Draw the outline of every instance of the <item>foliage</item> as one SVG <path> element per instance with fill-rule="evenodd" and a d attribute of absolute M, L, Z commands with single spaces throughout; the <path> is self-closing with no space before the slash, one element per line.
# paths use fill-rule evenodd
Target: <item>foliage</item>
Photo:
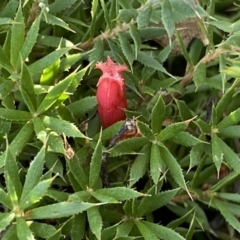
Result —
<path fill-rule="evenodd" d="M 2 240 L 15 239 L 67 239 L 156 239 L 175 240 L 188 239 L 239 239 L 240 228 L 239 191 L 240 114 L 238 97 L 240 72 L 239 63 L 240 42 L 239 33 L 239 6 L 231 0 L 108 0 L 77 1 L 73 0 L 1 0 L 0 5 L 0 137 L 0 166 L 1 172 L 0 187 L 0 235 Z M 126 112 L 128 118 L 134 119 L 139 134 L 132 138 L 124 139 L 109 146 L 109 142 L 116 136 L 124 121 L 115 124 L 102 131 L 96 113 L 96 85 L 101 73 L 93 67 L 99 61 L 105 61 L 108 55 L 117 63 L 126 65 L 130 71 L 123 74 L 127 88 L 128 108 Z M 108 157 L 108 170 L 110 187 L 104 188 L 101 181 L 101 170 L 102 156 Z"/>

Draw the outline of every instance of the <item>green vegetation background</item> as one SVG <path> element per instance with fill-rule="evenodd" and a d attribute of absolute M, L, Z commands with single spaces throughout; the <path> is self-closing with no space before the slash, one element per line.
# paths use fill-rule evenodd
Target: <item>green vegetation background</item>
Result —
<path fill-rule="evenodd" d="M 100 239 L 104 240 L 119 239 L 175 240 L 206 239 L 239 239 L 240 227 L 239 189 L 240 161 L 240 124 L 239 78 L 240 74 L 240 20 L 239 1 L 223 0 L 78 0 L 1 0 L 0 5 L 0 105 L 0 235 L 2 240 L 59 239 Z M 123 140 L 107 150 L 109 142 L 117 133 L 125 121 L 119 122 L 102 131 L 96 113 L 96 85 L 101 73 L 93 67 L 99 61 L 105 61 L 108 55 L 118 64 L 125 64 L 131 70 L 123 75 L 127 88 L 128 108 L 126 112 L 128 118 L 135 119 L 137 128 L 141 136 Z M 103 188 L 100 176 L 102 155 L 109 152 L 108 167 L 110 188 Z"/>

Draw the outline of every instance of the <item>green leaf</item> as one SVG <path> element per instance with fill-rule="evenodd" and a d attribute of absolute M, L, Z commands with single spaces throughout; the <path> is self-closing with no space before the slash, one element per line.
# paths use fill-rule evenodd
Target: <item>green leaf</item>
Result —
<path fill-rule="evenodd" d="M 64 145 L 63 140 L 58 134 L 54 132 L 50 132 L 48 136 L 47 141 L 48 150 L 59 153 L 65 154 L 65 149 Z"/>
<path fill-rule="evenodd" d="M 46 68 L 52 65 L 52 63 L 57 61 L 57 60 L 61 58 L 61 56 L 68 52 L 71 49 L 69 48 L 61 48 L 63 49 L 58 49 L 42 58 L 39 60 L 33 63 L 29 66 L 29 69 L 32 75 L 39 73 L 40 73 Z"/>
<path fill-rule="evenodd" d="M 16 155 L 14 156 L 10 147 L 8 145 L 7 147 L 5 157 L 5 168 L 8 174 L 9 179 L 10 178 L 17 195 L 18 198 L 20 198 L 22 189 L 22 186 L 19 175 L 19 170 L 16 161 Z"/>
<path fill-rule="evenodd" d="M 237 193 L 231 193 L 219 192 L 221 193 L 216 193 L 217 197 L 225 199 L 233 202 L 240 203 L 240 195 Z"/>
<path fill-rule="evenodd" d="M 206 79 L 206 65 L 202 63 L 201 63 L 197 65 L 197 67 L 194 72 L 193 78 L 194 84 L 195 82 L 196 88 L 202 87 L 200 86 L 207 84 Z"/>
<path fill-rule="evenodd" d="M 103 224 L 101 215 L 99 211 L 98 207 L 93 207 L 89 209 L 87 209 L 87 213 L 88 221 L 90 228 L 92 232 L 97 238 L 97 239 L 101 239 L 101 232 Z"/>
<path fill-rule="evenodd" d="M 60 66 L 60 59 L 58 59 L 49 66 L 44 69 L 42 75 L 41 74 L 40 84 L 43 85 L 54 85 L 55 82 L 58 76 L 58 74 Z"/>
<path fill-rule="evenodd" d="M 143 222 L 144 221 L 138 221 L 135 223 L 137 227 L 141 234 L 144 238 L 145 239 L 157 240 L 159 239 L 155 234 L 155 233 L 150 230 Z"/>
<path fill-rule="evenodd" d="M 74 216 L 71 232 L 71 240 L 75 240 L 84 239 L 85 233 L 86 222 L 86 218 L 85 214 L 78 214 Z"/>
<path fill-rule="evenodd" d="M 24 125 L 18 133 L 10 144 L 9 146 L 11 150 L 11 151 L 15 153 L 15 155 L 18 155 L 26 145 L 32 135 L 33 130 L 33 126 L 31 122 L 28 122 L 28 123 Z M 6 157 L 6 149 L 3 154 L 0 157 L 0 168 L 4 166 L 4 160 Z"/>
<path fill-rule="evenodd" d="M 172 229 L 176 228 L 182 224 L 186 222 L 187 222 L 187 221 L 194 211 L 196 209 L 192 208 L 191 210 L 186 213 L 186 214 L 179 218 L 170 222 L 167 226 L 168 228 Z"/>
<path fill-rule="evenodd" d="M 132 68 L 132 64 L 135 58 L 133 51 L 128 39 L 123 33 L 119 33 L 118 35 L 121 49 L 122 49 L 123 53 L 126 58 L 128 62 L 130 67 Z"/>
<path fill-rule="evenodd" d="M 240 138 L 240 126 L 232 126 L 225 128 L 221 130 L 220 131 L 220 135 L 228 138 Z"/>
<path fill-rule="evenodd" d="M 138 15 L 138 13 L 136 9 L 132 9 L 132 8 L 130 9 L 120 9 L 119 11 L 118 20 L 122 22 L 129 23 L 131 23 L 129 22 L 133 19 L 137 19 L 136 18 Z"/>
<path fill-rule="evenodd" d="M 143 147 L 139 153 L 139 154 L 132 165 L 130 171 L 130 176 L 129 187 L 133 186 L 139 179 L 143 177 L 143 176 L 147 170 L 150 159 L 151 144 L 147 144 L 143 146 Z"/>
<path fill-rule="evenodd" d="M 170 125 L 169 125 L 164 129 L 157 135 L 157 140 L 160 141 L 164 141 L 174 137 L 175 136 L 180 132 L 184 131 L 187 127 L 188 123 L 186 122 L 177 122 L 179 123 L 174 123 Z"/>
<path fill-rule="evenodd" d="M 59 98 L 67 89 L 71 83 L 72 82 L 72 78 L 65 78 L 65 79 L 61 81 L 52 88 L 45 97 L 43 101 L 41 103 L 37 110 L 38 113 L 40 114 L 48 110 Z"/>
<path fill-rule="evenodd" d="M 104 13 L 104 17 L 109 29 L 111 30 L 112 28 L 111 20 L 109 15 L 108 8 L 107 8 L 105 3 L 104 0 L 100 0 L 101 5 Z"/>
<path fill-rule="evenodd" d="M 144 194 L 138 192 L 132 189 L 124 187 L 116 187 L 112 188 L 109 188 L 99 189 L 94 192 L 96 193 L 107 196 L 111 197 L 120 201 L 124 201 L 136 198 L 142 196 L 144 196 Z"/>
<path fill-rule="evenodd" d="M 5 171 L 4 174 L 5 181 L 7 192 L 8 190 L 8 194 L 11 200 L 12 206 L 13 204 L 12 209 L 14 209 L 19 207 L 18 204 L 18 197 L 16 191 L 16 190 L 10 177 L 7 171 Z"/>
<path fill-rule="evenodd" d="M 1 119 L 12 122 L 17 123 L 21 123 L 23 124 L 27 122 L 32 119 L 32 114 L 28 112 L 19 110 L 8 109 L 0 108 L 0 119 Z"/>
<path fill-rule="evenodd" d="M 161 172 L 162 174 L 165 170 L 165 168 L 166 168 L 160 153 L 159 146 L 155 144 L 152 144 L 151 150 L 150 163 L 150 170 L 152 179 L 155 185 L 156 184 L 157 184 L 159 180 L 160 174 Z"/>
<path fill-rule="evenodd" d="M 102 147 L 101 136 L 101 132 L 97 143 L 97 144 L 95 148 L 92 156 L 90 165 L 89 180 L 89 187 L 93 189 L 97 186 L 95 185 L 98 184 L 100 173 L 102 161 Z"/>
<path fill-rule="evenodd" d="M 167 74 L 168 75 L 170 75 L 160 63 L 155 59 L 151 56 L 150 56 L 147 54 L 141 51 L 139 51 L 137 56 L 137 60 L 145 66 L 147 66 L 154 69 Z"/>
<path fill-rule="evenodd" d="M 36 222 L 32 222 L 30 226 L 30 230 L 33 232 L 34 236 L 41 238 L 46 239 L 51 236 L 55 231 L 56 233 L 56 228 L 53 226 L 49 224 Z"/>
<path fill-rule="evenodd" d="M 222 164 L 223 158 L 223 154 L 221 146 L 221 142 L 217 135 L 213 131 L 211 136 L 212 138 L 211 142 L 212 144 L 212 153 L 213 161 L 216 167 L 218 174 L 219 176 L 220 169 Z"/>
<path fill-rule="evenodd" d="M 150 141 L 154 141 L 155 139 L 155 137 L 152 132 L 148 125 L 142 122 L 138 121 L 137 122 L 137 127 L 140 133 Z"/>
<path fill-rule="evenodd" d="M 33 187 L 33 189 L 21 199 L 20 204 L 21 209 L 25 209 L 29 207 L 38 202 L 46 195 L 47 191 L 51 184 L 54 179 L 55 178 L 50 178 L 52 179 L 49 179 L 41 181 Z"/>
<path fill-rule="evenodd" d="M 58 0 L 54 2 L 49 5 L 49 9 L 50 13 L 55 14 L 60 12 L 66 9 L 67 9 L 76 2 L 78 1 L 76 0 L 72 0 L 64 1 Z"/>
<path fill-rule="evenodd" d="M 219 121 L 223 114 L 226 110 L 229 105 L 230 101 L 231 102 L 234 92 L 235 94 L 235 90 L 234 88 L 230 88 L 220 99 L 216 106 L 217 121 Z"/>
<path fill-rule="evenodd" d="M 185 101 L 183 101 L 175 99 L 175 101 L 178 107 L 179 111 L 182 121 L 184 121 L 192 118 L 193 116 L 193 115 L 187 105 Z"/>
<path fill-rule="evenodd" d="M 37 108 L 36 96 L 35 96 L 33 80 L 29 71 L 26 65 L 22 61 L 21 70 L 21 89 L 20 87 L 21 94 L 24 100 L 24 101 L 31 113 L 34 113 Z"/>
<path fill-rule="evenodd" d="M 193 168 L 195 166 L 199 165 L 201 161 L 202 153 L 203 155 L 204 145 L 202 144 L 199 144 L 195 145 L 191 148 L 190 153 L 190 162 L 189 169 Z"/>
<path fill-rule="evenodd" d="M 11 212 L 7 213 L 0 213 L 0 232 L 1 232 L 7 228 L 14 218 L 15 217 L 15 213 Z"/>
<path fill-rule="evenodd" d="M 130 24 L 129 27 L 129 31 L 134 43 L 135 53 L 134 57 L 136 60 L 139 50 L 140 52 L 141 44 L 141 39 L 138 31 L 135 25 L 134 24 Z"/>
<path fill-rule="evenodd" d="M 98 205 L 100 204 L 94 204 L 82 202 L 81 203 L 69 202 L 64 202 L 60 203 L 52 204 L 33 209 L 30 210 L 25 213 L 25 217 L 28 219 L 54 219 L 66 217 L 74 215 L 82 212 L 94 206 Z"/>
<path fill-rule="evenodd" d="M 185 240 L 180 234 L 171 229 L 167 227 L 161 226 L 161 225 L 148 222 L 145 222 L 144 220 L 144 224 L 159 238 L 164 240 L 168 240 L 172 239 L 177 240 Z"/>
<path fill-rule="evenodd" d="M 12 204 L 11 200 L 8 194 L 1 188 L 0 189 L 0 203 L 6 207 L 10 209 L 12 209 L 13 205 L 12 207 Z"/>
<path fill-rule="evenodd" d="M 110 156 L 113 157 L 119 156 L 125 154 L 136 154 L 136 152 L 133 152 L 148 143 L 148 139 L 144 137 L 137 137 L 135 138 L 131 138 L 124 140 L 120 142 L 112 148 L 110 150 Z"/>
<path fill-rule="evenodd" d="M 138 29 L 140 29 L 140 28 L 148 26 L 150 19 L 152 11 L 152 7 L 150 6 L 145 7 L 143 10 L 142 9 L 139 13 L 136 20 L 137 20 Z"/>
<path fill-rule="evenodd" d="M 35 239 L 30 229 L 29 228 L 29 227 L 24 218 L 25 217 L 18 217 L 16 221 L 17 229 L 17 235 L 19 239 L 24 240 L 33 240 Z"/>
<path fill-rule="evenodd" d="M 77 127 L 72 123 L 68 122 L 64 120 L 59 119 L 51 117 L 46 116 L 43 118 L 43 122 L 46 128 L 50 128 L 51 129 L 59 134 L 64 134 L 69 137 L 74 137 L 87 138 L 87 137 L 83 135 Z"/>
<path fill-rule="evenodd" d="M 97 106 L 97 101 L 96 96 L 89 96 L 91 97 L 86 97 L 77 101 L 74 102 L 68 105 L 68 109 L 71 111 L 74 116 L 79 117 L 83 116 L 86 113 L 90 111 L 95 107 Z"/>
<path fill-rule="evenodd" d="M 174 21 L 173 12 L 169 0 L 164 0 L 162 4 L 161 12 L 162 14 L 162 22 L 167 32 L 170 44 L 171 46 L 171 38 L 173 35 L 175 29 L 175 25 Z"/>
<path fill-rule="evenodd" d="M 94 43 L 93 49 L 90 54 L 89 57 L 89 62 L 95 64 L 97 62 L 101 61 L 103 59 L 104 53 L 104 43 L 102 39 L 98 39 L 95 44 Z"/>
<path fill-rule="evenodd" d="M 46 23 L 50 24 L 54 26 L 59 26 L 69 31 L 74 32 L 69 26 L 69 25 L 60 18 L 57 17 L 47 12 L 45 8 L 44 10 L 44 16 L 43 20 L 47 22 Z"/>
<path fill-rule="evenodd" d="M 232 112 L 227 116 L 224 117 L 222 121 L 219 122 L 217 126 L 220 130 L 236 124 L 240 121 L 240 108 L 238 108 L 238 109 Z"/>
<path fill-rule="evenodd" d="M 120 238 L 123 237 L 127 237 L 130 233 L 134 226 L 134 221 L 131 219 L 129 219 L 125 221 L 119 225 L 116 231 L 116 234 L 114 239 Z"/>
<path fill-rule="evenodd" d="M 178 144 L 185 146 L 194 146 L 200 143 L 202 143 L 204 142 L 200 140 L 187 132 L 181 132 L 177 133 L 174 137 L 170 139 L 170 141 L 175 143 Z"/>
<path fill-rule="evenodd" d="M 190 225 L 187 232 L 185 236 L 186 240 L 191 240 L 193 236 L 196 224 L 195 225 L 196 218 L 195 213 L 194 213 L 190 223 Z"/>
<path fill-rule="evenodd" d="M 159 96 L 158 100 L 154 106 L 152 110 L 151 121 L 151 126 L 153 133 L 159 133 L 162 127 L 162 123 L 164 119 L 166 110 L 164 102 L 161 96 Z"/>
<path fill-rule="evenodd" d="M 2 83 L 1 81 L 0 88 L 0 98 L 1 100 L 6 99 L 4 98 L 8 96 L 6 95 L 9 95 L 15 86 L 16 83 L 12 81 L 9 80 L 5 81 L 4 79 Z"/>
<path fill-rule="evenodd" d="M 142 216 L 143 216 L 156 210 L 169 203 L 179 191 L 179 188 L 175 189 L 174 189 L 158 193 L 157 195 L 147 196 L 143 197 L 138 207 L 138 211 L 137 212 L 139 217 Z"/>
<path fill-rule="evenodd" d="M 171 175 L 177 184 L 182 188 L 188 192 L 188 191 L 184 178 L 182 170 L 180 166 L 175 158 L 171 153 L 166 147 L 161 147 L 160 151 L 161 153 L 162 159 L 163 159 L 171 174 Z"/>
<path fill-rule="evenodd" d="M 21 50 L 24 40 L 25 30 L 24 21 L 23 17 L 21 4 L 19 2 L 19 5 L 18 10 L 14 19 L 16 23 L 12 25 L 11 30 L 11 43 L 10 41 L 11 46 L 10 50 L 11 56 L 11 62 L 12 66 L 16 69 L 18 68 L 17 63 L 17 62 L 19 58 L 19 54 Z"/>
<path fill-rule="evenodd" d="M 8 57 L 5 53 L 1 46 L 0 47 L 0 57 L 1 55 L 0 62 L 0 66 L 4 68 L 10 73 L 14 72 L 13 71 L 13 68 L 11 63 Z"/>
<path fill-rule="evenodd" d="M 238 173 L 240 173 L 240 167 L 238 163 L 239 161 L 239 157 L 226 143 L 219 138 L 218 141 L 218 145 L 219 143 L 222 153 L 223 151 L 224 157 L 224 158 L 226 162 L 232 169 L 234 171 Z"/>
<path fill-rule="evenodd" d="M 224 218 L 234 229 L 240 233 L 240 224 L 238 220 L 232 213 L 228 211 L 228 207 L 224 205 L 226 204 L 225 203 L 221 201 L 217 200 L 214 199 L 214 203 L 215 203 L 218 209 Z"/>
<path fill-rule="evenodd" d="M 74 158 L 72 160 L 67 162 L 69 166 L 70 170 L 74 177 L 77 181 L 79 185 L 80 185 L 82 189 L 86 189 L 86 188 L 88 184 L 88 180 L 86 175 L 81 164 L 79 157 L 75 154 Z M 83 148 L 79 151 L 81 155 L 80 156 L 81 158 L 86 159 L 88 155 L 88 151 L 85 151 L 87 150 Z"/>
<path fill-rule="evenodd" d="M 102 193 L 92 192 L 91 193 L 91 194 L 94 198 L 103 203 L 118 203 L 120 202 L 116 199 L 110 196 L 101 194 Z"/>
<path fill-rule="evenodd" d="M 28 57 L 32 50 L 36 42 L 38 35 L 39 27 L 41 20 L 41 15 L 42 17 L 41 13 L 35 20 L 32 24 L 31 27 L 28 32 L 25 40 L 22 46 L 20 53 L 23 60 L 24 61 L 25 61 L 27 57 Z"/>

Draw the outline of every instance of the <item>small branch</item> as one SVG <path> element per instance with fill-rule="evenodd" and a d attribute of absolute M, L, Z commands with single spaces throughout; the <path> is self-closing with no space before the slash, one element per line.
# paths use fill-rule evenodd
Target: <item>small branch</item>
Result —
<path fill-rule="evenodd" d="M 121 25 L 116 27 L 110 31 L 110 30 L 107 31 L 99 35 L 93 39 L 82 43 L 79 43 L 76 47 L 82 50 L 88 50 L 90 48 L 99 40 L 113 39 L 118 33 L 124 32 L 129 29 L 130 24 L 122 23 Z"/>
<path fill-rule="evenodd" d="M 134 131 L 135 133 L 136 127 L 135 120 L 127 118 L 124 124 L 110 142 L 107 148 L 107 150 L 108 150 L 116 145 L 116 143 L 120 140 L 123 135 L 129 131 L 132 132 Z M 109 187 L 110 185 L 108 174 L 108 170 L 107 165 L 108 158 L 110 153 L 107 151 L 103 153 L 102 158 L 101 175 L 103 187 Z"/>

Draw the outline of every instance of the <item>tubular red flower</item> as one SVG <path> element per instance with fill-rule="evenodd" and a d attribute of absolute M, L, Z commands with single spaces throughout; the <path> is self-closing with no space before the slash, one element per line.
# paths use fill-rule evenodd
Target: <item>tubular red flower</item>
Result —
<path fill-rule="evenodd" d="M 100 62 L 96 64 L 96 68 L 100 69 L 103 74 L 100 78 L 97 85 L 98 86 L 96 95 L 98 103 L 98 111 L 101 124 L 103 128 L 106 128 L 117 122 L 126 118 L 124 110 L 127 106 L 127 102 L 125 94 L 125 86 L 124 79 L 121 73 L 123 71 L 128 71 L 128 68 L 124 65 L 120 65 L 113 62 L 109 56 L 106 62 Z"/>

